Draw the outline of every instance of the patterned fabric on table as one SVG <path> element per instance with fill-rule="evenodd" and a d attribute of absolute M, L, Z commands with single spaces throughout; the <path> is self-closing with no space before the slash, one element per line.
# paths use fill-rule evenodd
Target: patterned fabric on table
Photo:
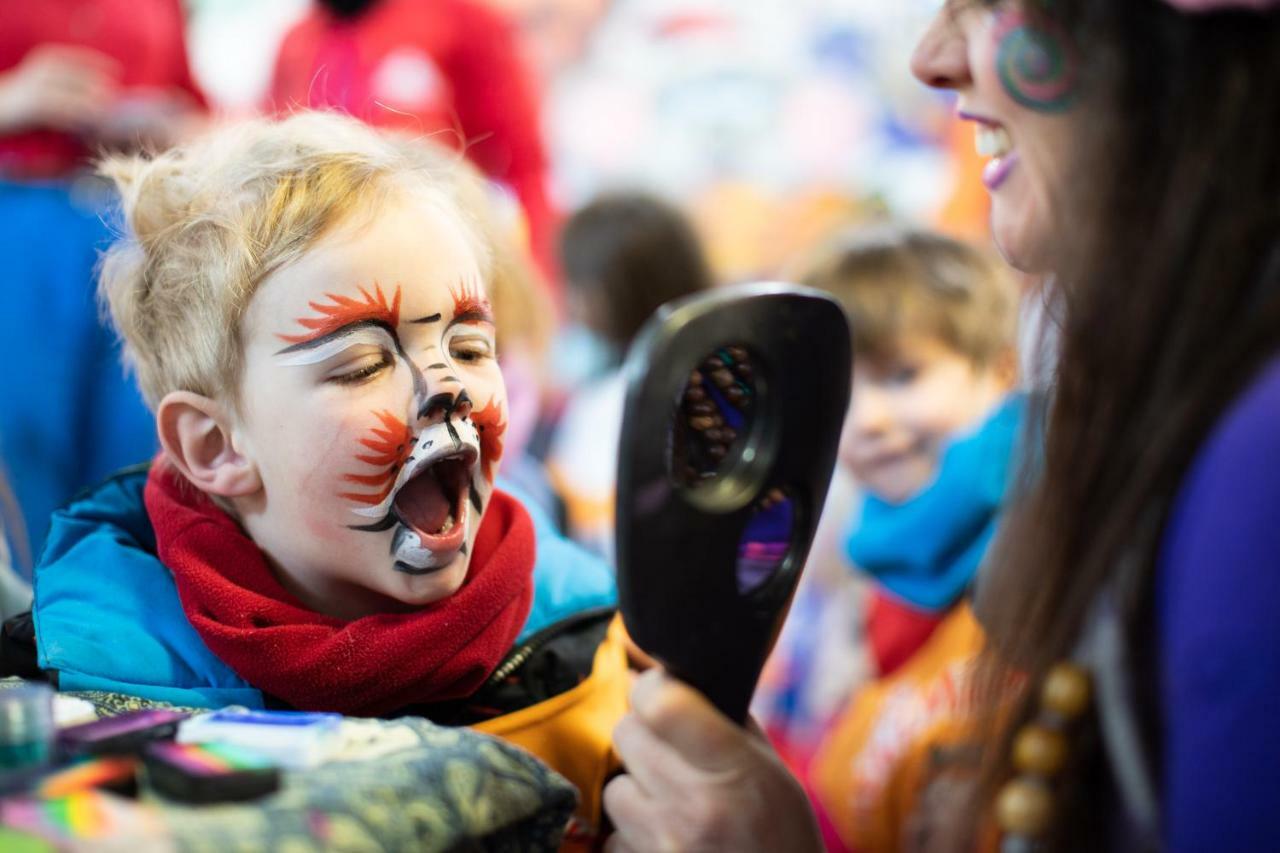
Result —
<path fill-rule="evenodd" d="M 145 794 L 138 809 L 152 812 L 142 824 L 163 827 L 163 846 L 182 851 L 273 850 L 304 852 L 323 850 L 438 850 L 471 849 L 514 851 L 555 849 L 577 799 L 573 786 L 530 755 L 506 743 L 467 729 L 438 726 L 421 718 L 360 722 L 379 743 L 394 742 L 396 749 L 369 759 L 333 762 L 308 771 L 285 773 L 281 789 L 276 794 L 246 803 L 191 807 Z M 167 706 L 119 694 L 82 692 L 70 694 L 91 702 L 102 717 L 127 711 Z M 139 842 L 161 841 L 149 832 Z M 0 689 L 21 682 L 5 679 Z"/>

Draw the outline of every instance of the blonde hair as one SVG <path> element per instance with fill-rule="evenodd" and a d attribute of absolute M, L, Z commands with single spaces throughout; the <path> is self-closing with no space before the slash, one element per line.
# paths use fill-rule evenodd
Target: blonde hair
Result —
<path fill-rule="evenodd" d="M 332 228 L 359 213 L 369 214 L 390 194 L 417 189 L 465 221 L 487 273 L 488 258 L 483 229 L 458 202 L 452 190 L 455 159 L 433 152 L 424 141 L 380 134 L 351 118 L 311 111 L 278 121 L 256 120 L 229 126 L 153 157 L 114 156 L 101 163 L 101 170 L 120 191 L 125 233 L 106 253 L 101 268 L 99 292 L 125 345 L 125 358 L 136 372 L 144 396 L 153 409 L 169 391 L 188 390 L 235 405 L 243 361 L 240 323 L 254 294 L 267 276 L 299 258 Z"/>
<path fill-rule="evenodd" d="M 893 226 L 878 226 L 847 234 L 822 250 L 802 280 L 809 285 L 829 292 L 841 301 L 849 318 L 856 353 L 874 358 L 892 356 L 905 336 L 917 334 L 936 338 L 980 367 L 992 366 L 1015 346 L 1018 311 L 1018 286 L 1006 266 L 992 255 L 966 243 L 930 232 Z"/>

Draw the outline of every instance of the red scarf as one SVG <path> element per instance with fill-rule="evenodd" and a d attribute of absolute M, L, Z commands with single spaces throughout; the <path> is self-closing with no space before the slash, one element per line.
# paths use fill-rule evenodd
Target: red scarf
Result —
<path fill-rule="evenodd" d="M 152 467 L 145 491 L 145 503 L 156 534 L 159 559 L 172 571 L 186 616 L 209 648 L 251 685 L 297 708 L 369 716 L 390 713 L 411 704 L 441 701 L 468 696 L 483 683 L 509 650 L 527 618 L 532 602 L 535 540 L 532 522 L 520 503 L 500 490 L 493 493 L 475 542 L 467 578 L 456 594 L 408 614 L 375 614 L 347 622 L 311 611 L 281 586 L 261 551 L 233 520 L 160 458 Z"/>

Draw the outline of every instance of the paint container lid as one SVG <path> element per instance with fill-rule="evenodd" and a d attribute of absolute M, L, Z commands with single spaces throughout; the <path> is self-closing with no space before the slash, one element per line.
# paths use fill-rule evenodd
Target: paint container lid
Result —
<path fill-rule="evenodd" d="M 54 692 L 47 684 L 28 682 L 17 687 L 0 690 L 0 772 L 16 771 L 44 765 L 49 760 L 55 731 L 53 711 Z"/>

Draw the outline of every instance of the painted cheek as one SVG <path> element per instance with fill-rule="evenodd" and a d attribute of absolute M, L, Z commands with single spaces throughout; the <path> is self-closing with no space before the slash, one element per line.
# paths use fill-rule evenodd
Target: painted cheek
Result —
<path fill-rule="evenodd" d="M 311 542 L 337 543 L 342 541 L 347 533 L 345 526 L 334 523 L 347 512 L 343 505 L 347 502 L 334 499 L 340 485 L 340 475 L 335 469 L 342 470 L 342 466 L 334 464 L 333 460 L 341 460 L 345 455 L 345 443 L 339 448 L 327 447 L 312 457 L 298 469 L 301 473 L 291 485 L 296 483 L 295 496 L 289 510 L 289 523 L 296 524 Z M 328 460 L 317 465 L 315 459 Z M 341 436 L 349 441 L 349 435 Z"/>
<path fill-rule="evenodd" d="M 354 455 L 353 464 L 363 469 L 362 473 L 346 473 L 342 478 L 349 490 L 339 493 L 339 497 L 366 506 L 375 506 L 381 503 L 391 491 L 401 467 L 413 448 L 413 437 L 409 426 L 387 410 L 372 412 L 376 422 L 358 442 L 358 447 Z"/>
<path fill-rule="evenodd" d="M 1064 35 L 1044 26 L 1028 21 L 1020 11 L 1011 10 L 998 13 L 992 31 L 994 72 L 1006 94 L 1019 105 L 1041 113 L 1059 113 L 1068 110 L 1075 99 L 1079 64 L 1078 57 Z"/>
<path fill-rule="evenodd" d="M 507 427 L 507 418 L 504 409 L 494 396 L 484 407 L 472 412 L 472 420 L 476 427 L 480 438 L 480 449 L 484 476 L 491 484 L 494 480 L 497 466 L 503 452 L 503 437 Z"/>
<path fill-rule="evenodd" d="M 306 415 L 298 414 L 306 405 L 294 399 L 284 404 L 293 408 L 293 419 L 282 417 L 269 434 L 271 445 L 263 451 L 282 463 L 272 470 L 272 483 L 298 494 L 297 506 L 313 506 L 317 496 L 331 502 L 338 473 L 347 457 L 352 434 L 364 427 L 356 427 L 344 418 L 335 421 L 308 409 Z"/>

